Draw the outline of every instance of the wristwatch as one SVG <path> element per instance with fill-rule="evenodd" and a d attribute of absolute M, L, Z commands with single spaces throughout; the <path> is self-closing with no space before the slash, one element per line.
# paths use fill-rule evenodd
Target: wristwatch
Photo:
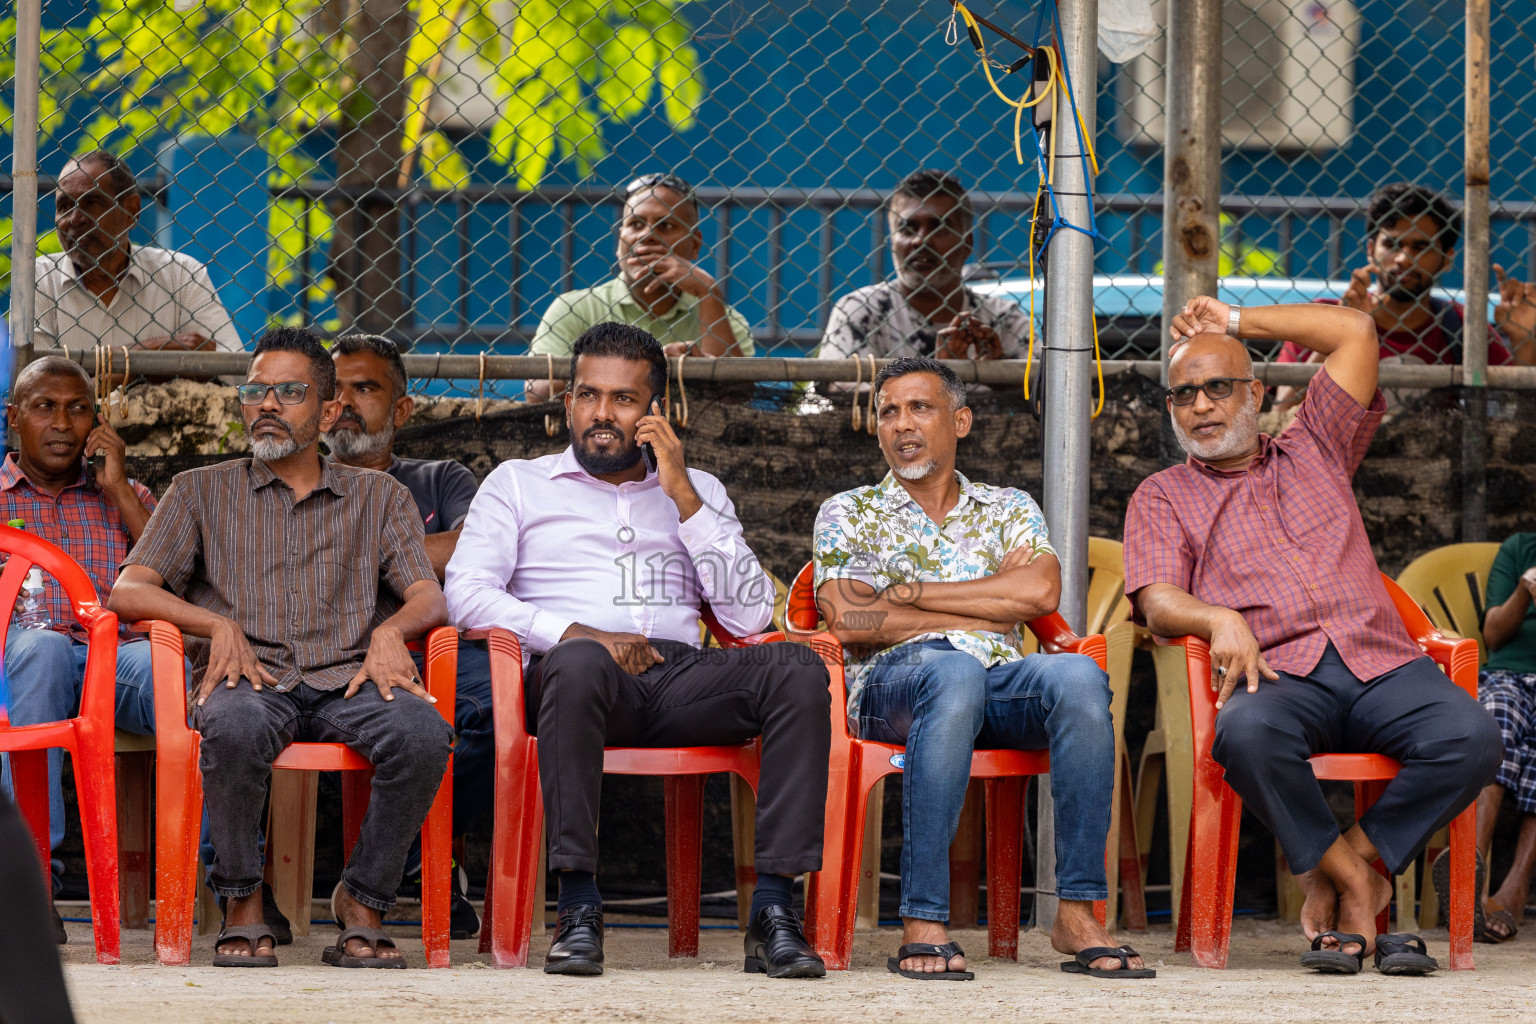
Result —
<path fill-rule="evenodd" d="M 1229 308 L 1229 312 L 1226 333 L 1228 335 L 1235 338 L 1239 336 L 1240 322 L 1240 318 L 1242 310 L 1240 306 L 1234 305 Z"/>

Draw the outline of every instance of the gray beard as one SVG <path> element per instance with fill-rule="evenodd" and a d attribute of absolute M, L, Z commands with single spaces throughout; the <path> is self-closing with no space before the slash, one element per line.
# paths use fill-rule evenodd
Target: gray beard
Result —
<path fill-rule="evenodd" d="M 334 429 L 324 435 L 327 444 L 333 456 L 340 462 L 350 464 L 372 460 L 390 450 L 395 432 L 394 424 L 390 420 L 382 430 L 370 433 L 365 430 L 345 429 Z"/>
<path fill-rule="evenodd" d="M 1204 462 L 1214 462 L 1234 457 L 1250 450 L 1256 442 L 1259 401 L 1251 393 L 1223 436 L 1207 442 L 1196 441 L 1181 427 L 1176 418 L 1172 418 L 1173 429 L 1179 443 L 1186 453 Z"/>
<path fill-rule="evenodd" d="M 893 466 L 892 470 L 895 475 L 904 480 L 913 481 L 922 479 L 933 472 L 936 467 L 936 460 L 931 459 L 921 464 L 915 465 Z"/>
<path fill-rule="evenodd" d="M 292 435 L 279 440 L 266 437 L 251 440 L 251 453 L 257 460 L 268 463 L 282 460 L 294 454 L 300 450 L 300 446 Z"/>

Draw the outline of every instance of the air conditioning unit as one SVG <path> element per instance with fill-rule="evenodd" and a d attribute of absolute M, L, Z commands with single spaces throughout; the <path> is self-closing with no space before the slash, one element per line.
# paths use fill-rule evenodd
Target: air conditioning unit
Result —
<path fill-rule="evenodd" d="M 1355 93 L 1355 68 L 1361 20 L 1356 6 L 1347 0 L 1225 0 L 1223 15 L 1223 44 L 1220 59 L 1222 140 L 1229 147 L 1270 150 L 1327 150 L 1343 146 L 1353 131 L 1352 109 Z M 1121 68 L 1119 132 L 1127 142 L 1161 145 L 1165 138 L 1166 86 L 1165 82 L 1166 38 L 1159 38 L 1147 52 Z M 1153 18 L 1166 27 L 1169 0 L 1152 0 Z"/>

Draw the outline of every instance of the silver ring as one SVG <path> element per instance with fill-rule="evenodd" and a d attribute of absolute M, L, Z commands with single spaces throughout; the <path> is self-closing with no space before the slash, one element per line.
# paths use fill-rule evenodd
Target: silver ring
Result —
<path fill-rule="evenodd" d="M 1218 668 L 1216 669 L 1218 676 L 1224 677 L 1228 672 L 1228 668 L 1225 666 L 1218 666 Z"/>

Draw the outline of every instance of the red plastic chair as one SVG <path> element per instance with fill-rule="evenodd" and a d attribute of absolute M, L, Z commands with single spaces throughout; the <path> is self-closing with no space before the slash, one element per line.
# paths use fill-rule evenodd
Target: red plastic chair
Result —
<path fill-rule="evenodd" d="M 1224 781 L 1224 771 L 1211 757 L 1216 721 L 1215 694 L 1211 691 L 1209 645 L 1195 636 L 1156 640 L 1160 644 L 1185 647 L 1196 756 L 1193 806 L 1181 912 L 1176 938 L 1176 951 L 1191 951 L 1198 966 L 1224 969 L 1227 964 L 1242 805 L 1242 800 Z M 1450 961 L 1453 970 L 1473 969 L 1473 918 L 1475 898 L 1475 808 L 1472 804 L 1450 823 Z M 1386 576 L 1382 581 L 1411 637 L 1454 681 L 1476 699 L 1478 651 L 1476 640 L 1444 638 L 1419 606 Z M 1357 818 L 1373 805 L 1401 765 L 1385 755 L 1332 753 L 1315 756 L 1309 760 L 1318 779 L 1354 781 Z M 1386 911 L 1378 917 L 1377 932 L 1389 931 Z M 1399 908 L 1400 918 L 1412 917 L 1412 908 Z M 1387 869 L 1378 860 L 1376 867 L 1384 875 Z"/>
<path fill-rule="evenodd" d="M 829 632 L 818 632 L 822 618 L 815 601 L 812 564 L 805 565 L 792 584 L 786 614 L 790 638 L 810 643 L 821 653 L 831 676 L 832 742 L 823 870 L 811 877 L 807 897 L 807 936 L 830 969 L 847 970 L 851 957 L 868 798 L 872 788 L 882 777 L 901 772 L 902 746 L 856 739 L 848 732 L 842 647 Z M 1029 776 L 1049 774 L 1048 751 L 978 750 L 973 753 L 971 777 L 984 779 L 988 886 L 987 895 L 989 956 L 1017 960 L 1025 783 Z M 1103 668 L 1108 660 L 1104 636 L 1076 637 L 1059 615 L 1053 613 L 1027 623 L 1046 651 L 1089 655 Z M 1094 906 L 1101 923 L 1106 911 L 1102 900 Z"/>
<path fill-rule="evenodd" d="M 190 961 L 203 791 L 199 760 L 200 735 L 188 726 L 182 710 L 185 706 L 183 639 L 178 628 L 162 620 L 136 624 L 151 635 L 157 713 L 156 956 L 162 965 L 187 965 Z M 449 916 L 452 828 L 452 756 L 422 831 L 422 936 L 429 968 L 449 967 Z M 343 842 L 347 857 L 356 844 L 370 797 L 372 766 L 365 758 L 341 743 L 292 743 L 273 761 L 273 769 L 343 772 Z M 431 632 L 426 642 L 425 687 L 437 700 L 437 710 L 452 724 L 455 702 L 458 638 L 455 630 L 443 626 Z"/>
<path fill-rule="evenodd" d="M 114 719 L 118 633 L 118 616 L 100 606 L 95 588 L 85 571 L 61 549 L 35 535 L 0 524 L 0 552 L 8 556 L 0 576 L 0 608 L 13 609 L 26 574 L 36 564 L 62 587 L 77 620 L 87 631 L 88 649 L 79 716 L 58 722 L 13 727 L 0 707 L 0 751 L 9 752 L 15 799 L 34 836 L 45 877 L 50 871 L 47 750 L 58 746 L 68 751 L 72 759 L 83 835 L 97 960 L 103 965 L 120 962 L 120 922 L 114 750 Z M 0 660 L 4 654 L 5 635 L 0 635 Z"/>
<path fill-rule="evenodd" d="M 527 966 L 534 918 L 545 909 L 534 905 L 542 880 L 539 876 L 543 813 L 536 738 L 527 734 L 520 644 L 512 633 L 502 628 L 466 632 L 466 638 L 487 640 L 490 648 L 497 764 L 494 836 L 480 951 L 491 953 L 496 968 Z M 736 745 L 677 748 L 605 748 L 604 773 L 664 776 L 669 942 L 669 957 L 698 956 L 704 781 L 710 773 L 734 773 L 756 792 L 759 773 L 759 741 Z M 742 639 L 727 633 L 706 607 L 699 616 L 722 647 L 748 647 L 782 635 L 764 634 Z"/>

